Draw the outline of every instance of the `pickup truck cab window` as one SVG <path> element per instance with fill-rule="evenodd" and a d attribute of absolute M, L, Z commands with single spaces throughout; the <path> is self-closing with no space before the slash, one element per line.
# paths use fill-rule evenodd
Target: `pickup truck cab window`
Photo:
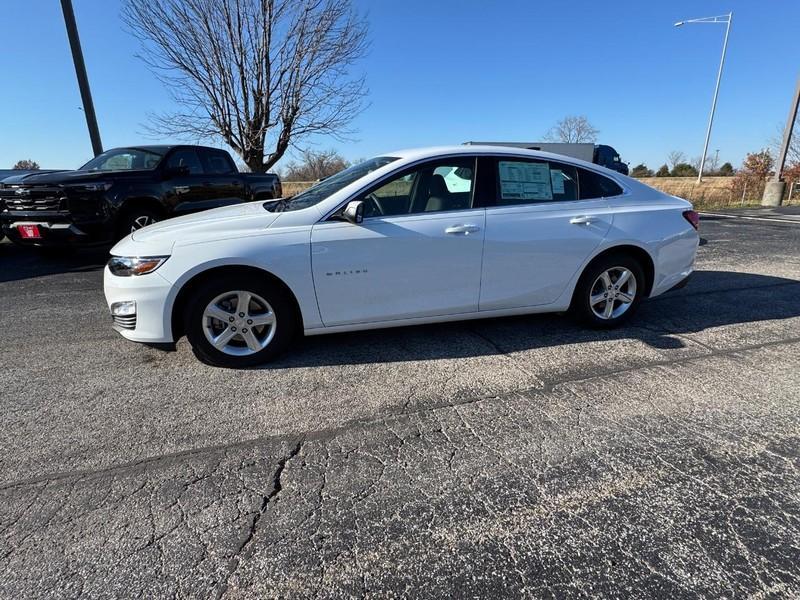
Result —
<path fill-rule="evenodd" d="M 202 164 L 196 151 L 189 149 L 177 149 L 169 157 L 167 161 L 167 167 L 171 169 L 186 167 L 190 175 L 202 175 L 204 171 Z"/>
<path fill-rule="evenodd" d="M 204 160 L 206 173 L 217 175 L 226 175 L 239 173 L 236 166 L 226 152 L 204 149 L 202 152 L 202 157 Z"/>

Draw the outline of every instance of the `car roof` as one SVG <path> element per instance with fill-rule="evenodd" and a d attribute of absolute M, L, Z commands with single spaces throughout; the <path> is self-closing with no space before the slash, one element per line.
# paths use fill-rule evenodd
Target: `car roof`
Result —
<path fill-rule="evenodd" d="M 599 165 L 568 156 L 536 150 L 513 147 L 493 145 L 461 145 L 455 145 L 407 149 L 384 153 L 383 156 L 392 156 L 401 158 L 407 161 L 413 161 L 447 155 L 472 155 L 481 154 L 519 156 L 554 160 L 584 166 L 597 170 Z"/>

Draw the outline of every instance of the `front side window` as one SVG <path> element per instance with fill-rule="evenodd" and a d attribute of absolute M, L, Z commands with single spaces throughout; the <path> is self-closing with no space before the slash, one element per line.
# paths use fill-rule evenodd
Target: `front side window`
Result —
<path fill-rule="evenodd" d="M 317 204 L 337 192 L 372 172 L 385 166 L 399 159 L 395 157 L 377 157 L 352 166 L 334 175 L 323 180 L 310 188 L 288 200 L 272 201 L 265 203 L 264 208 L 272 212 L 278 212 L 300 210 Z"/>
<path fill-rule="evenodd" d="M 167 168 L 188 168 L 189 174 L 192 175 L 199 175 L 203 174 L 203 167 L 197 154 L 194 150 L 186 149 L 181 149 L 175 151 L 169 158 L 167 164 Z"/>
<path fill-rule="evenodd" d="M 556 201 L 568 201 L 577 200 L 578 196 L 576 168 L 570 165 L 549 161 L 536 160 L 500 159 L 497 164 L 497 176 L 499 191 L 497 204 L 503 206 Z"/>
<path fill-rule="evenodd" d="M 408 170 L 362 195 L 359 199 L 365 203 L 364 217 L 382 217 L 469 209 L 472 204 L 472 192 L 474 184 L 475 161 L 472 157 L 437 160 Z"/>
<path fill-rule="evenodd" d="M 102 153 L 78 169 L 84 171 L 110 171 L 154 169 L 159 163 L 164 156 L 160 153 L 153 151 L 135 148 L 117 148 Z"/>
<path fill-rule="evenodd" d="M 580 198 L 583 200 L 617 196 L 623 194 L 623 189 L 615 182 L 609 178 L 594 172 L 579 167 L 578 172 L 580 187 Z"/>

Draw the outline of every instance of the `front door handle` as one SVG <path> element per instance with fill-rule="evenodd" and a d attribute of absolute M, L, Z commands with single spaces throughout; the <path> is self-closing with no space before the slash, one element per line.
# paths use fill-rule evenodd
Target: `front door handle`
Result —
<path fill-rule="evenodd" d="M 174 190 L 176 194 L 184 194 L 190 192 L 190 186 L 175 186 Z"/>
<path fill-rule="evenodd" d="M 577 216 L 570 219 L 570 224 L 583 225 L 588 225 L 594 223 L 599 220 L 595 217 L 589 216 Z"/>
<path fill-rule="evenodd" d="M 468 235 L 480 231 L 480 227 L 476 225 L 472 224 L 458 224 L 446 228 L 444 233 L 453 235 L 456 234 L 461 234 Z"/>

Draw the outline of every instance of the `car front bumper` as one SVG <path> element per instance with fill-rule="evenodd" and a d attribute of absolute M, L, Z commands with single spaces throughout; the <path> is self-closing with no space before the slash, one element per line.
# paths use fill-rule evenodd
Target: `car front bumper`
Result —
<path fill-rule="evenodd" d="M 168 299 L 172 284 L 156 272 L 141 276 L 121 277 L 113 275 L 107 265 L 104 270 L 104 291 L 109 310 L 116 303 L 135 302 L 135 313 L 113 319 L 115 328 L 124 338 L 137 342 L 157 344 L 174 342 L 168 312 Z"/>

